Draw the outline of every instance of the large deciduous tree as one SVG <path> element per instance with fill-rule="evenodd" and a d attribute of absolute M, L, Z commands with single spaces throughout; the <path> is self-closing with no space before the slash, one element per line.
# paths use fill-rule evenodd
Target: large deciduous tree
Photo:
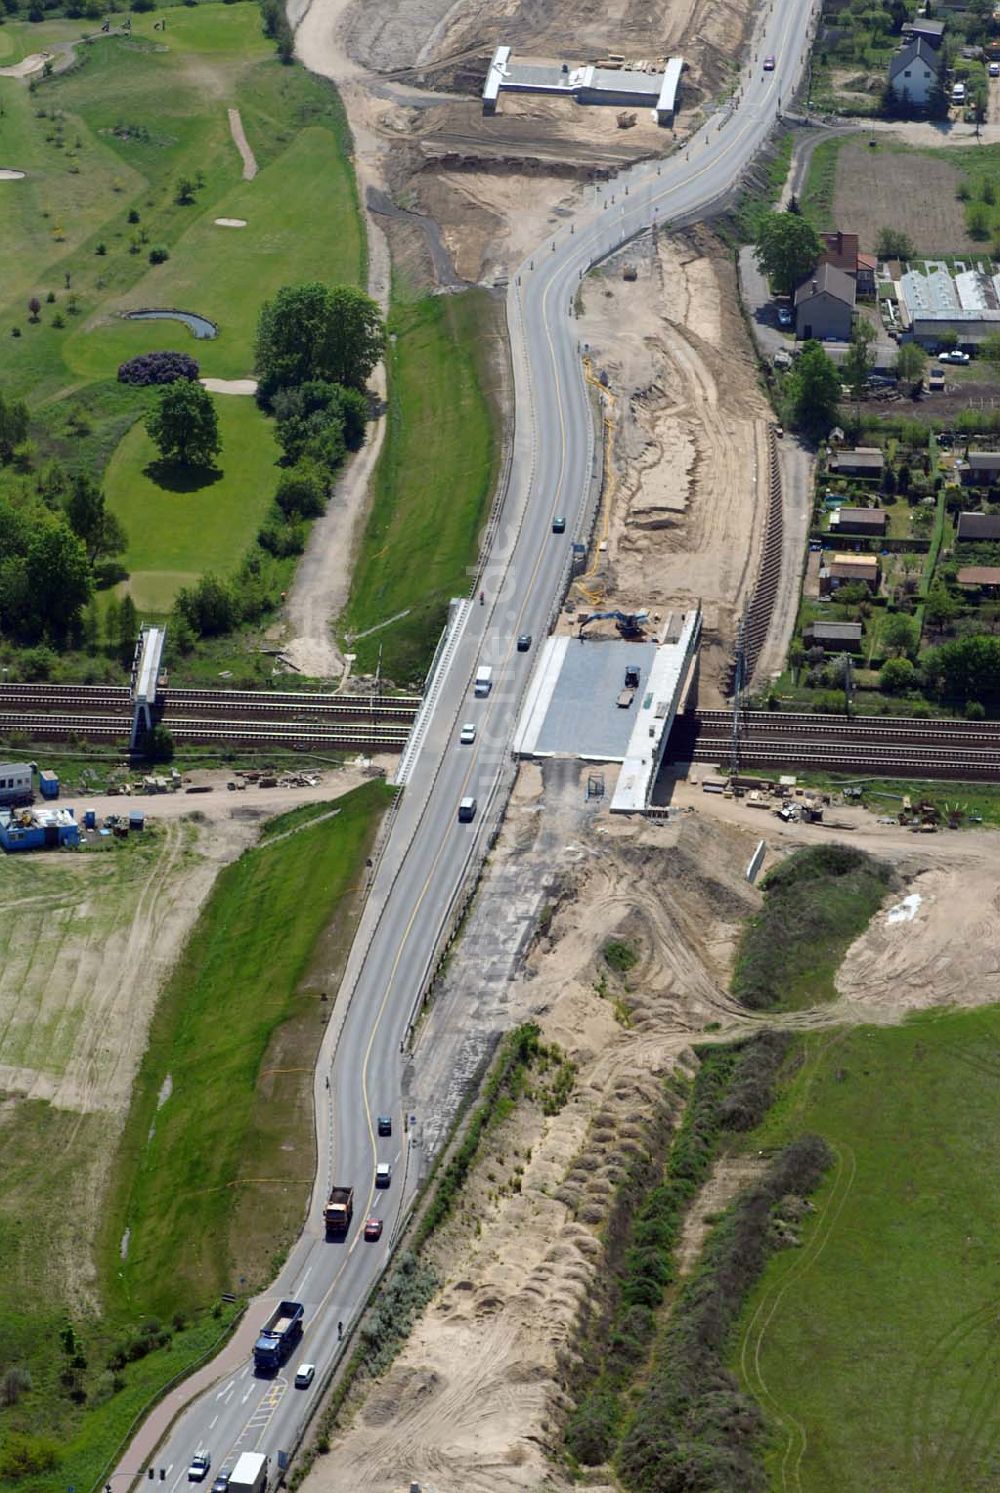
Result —
<path fill-rule="evenodd" d="M 93 565 L 102 559 L 121 552 L 128 544 L 123 527 L 117 517 L 107 509 L 104 491 L 93 480 L 82 474 L 74 478 L 66 503 L 66 513 L 71 529 L 85 544 L 89 563 Z"/>
<path fill-rule="evenodd" d="M 347 286 L 328 286 L 315 282 L 303 285 L 282 287 L 261 309 L 256 340 L 255 365 L 259 380 L 259 398 L 268 403 L 277 391 L 318 380 L 362 391 L 385 346 L 385 330 L 377 304 L 363 292 Z"/>
<path fill-rule="evenodd" d="M 795 427 L 813 435 L 823 434 L 834 424 L 840 395 L 840 377 L 836 368 L 819 343 L 811 340 L 805 344 L 790 380 L 791 418 Z"/>
<path fill-rule="evenodd" d="M 822 242 L 810 223 L 802 216 L 791 212 L 769 213 L 761 221 L 756 249 L 756 259 L 761 270 L 767 275 L 773 289 L 778 294 L 790 294 L 816 265 L 823 250 Z"/>
<path fill-rule="evenodd" d="M 147 417 L 146 426 L 163 460 L 185 466 L 209 466 L 221 448 L 216 407 L 211 396 L 200 384 L 184 380 L 168 385 Z"/>

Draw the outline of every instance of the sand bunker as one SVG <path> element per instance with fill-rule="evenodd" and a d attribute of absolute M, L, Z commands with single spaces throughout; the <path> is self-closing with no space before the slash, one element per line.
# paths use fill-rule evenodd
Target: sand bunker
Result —
<path fill-rule="evenodd" d="M 202 386 L 209 392 L 226 395 L 254 395 L 258 389 L 257 381 L 251 378 L 228 380 L 206 377 L 199 380 Z"/>
<path fill-rule="evenodd" d="M 0 168 L 0 180 L 20 180 L 25 178 L 26 172 L 13 169 Z"/>
<path fill-rule="evenodd" d="M 247 226 L 246 220 L 231 218 L 221 217 L 214 220 L 215 225 L 231 228 L 243 228 Z"/>
<path fill-rule="evenodd" d="M 16 64 L 0 68 L 0 77 L 24 78 L 43 69 L 45 64 L 51 57 L 51 53 L 39 53 L 29 55 Z"/>

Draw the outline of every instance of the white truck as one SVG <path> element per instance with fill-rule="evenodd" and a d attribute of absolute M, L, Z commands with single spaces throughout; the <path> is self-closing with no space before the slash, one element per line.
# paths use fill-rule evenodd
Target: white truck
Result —
<path fill-rule="evenodd" d="M 481 666 L 477 669 L 474 692 L 477 697 L 484 697 L 489 695 L 492 685 L 492 675 L 493 671 L 491 666 Z"/>
<path fill-rule="evenodd" d="M 245 1452 L 240 1455 L 229 1477 L 228 1490 L 232 1493 L 266 1493 L 268 1478 L 268 1458 L 263 1453 Z"/>

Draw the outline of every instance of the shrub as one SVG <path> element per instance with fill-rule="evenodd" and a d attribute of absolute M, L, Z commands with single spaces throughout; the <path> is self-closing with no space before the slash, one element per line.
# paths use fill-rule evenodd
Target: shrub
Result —
<path fill-rule="evenodd" d="M 156 351 L 134 357 L 121 364 L 117 375 L 120 382 L 140 386 L 168 384 L 183 379 L 193 381 L 199 378 L 199 363 L 187 353 L 172 351 Z"/>
<path fill-rule="evenodd" d="M 0 1405 L 10 1408 L 16 1405 L 21 1395 L 32 1388 L 32 1378 L 28 1369 L 16 1365 L 7 1369 L 0 1380 Z"/>
<path fill-rule="evenodd" d="M 281 474 L 275 496 L 277 507 L 288 517 L 315 518 L 325 510 L 329 483 L 323 471 L 317 463 L 306 458 Z"/>
<path fill-rule="evenodd" d="M 170 257 L 168 248 L 163 244 L 154 246 L 149 250 L 148 260 L 151 265 L 158 265 L 167 261 Z"/>
<path fill-rule="evenodd" d="M 639 955 L 632 945 L 622 940 L 612 940 L 605 944 L 602 952 L 606 962 L 615 972 L 623 975 L 633 968 L 638 961 Z"/>
<path fill-rule="evenodd" d="M 0 1452 L 0 1478 L 13 1481 L 49 1472 L 58 1466 L 61 1459 L 61 1453 L 57 1444 L 45 1437 L 28 1435 L 15 1431 L 7 1431 Z"/>

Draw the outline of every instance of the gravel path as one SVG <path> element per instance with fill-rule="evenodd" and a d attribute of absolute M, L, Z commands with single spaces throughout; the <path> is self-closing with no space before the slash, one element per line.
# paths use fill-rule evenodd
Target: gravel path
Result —
<path fill-rule="evenodd" d="M 246 137 L 239 110 L 234 108 L 228 108 L 228 115 L 231 133 L 243 161 L 243 179 L 248 181 L 254 179 L 258 170 L 256 160 Z"/>

